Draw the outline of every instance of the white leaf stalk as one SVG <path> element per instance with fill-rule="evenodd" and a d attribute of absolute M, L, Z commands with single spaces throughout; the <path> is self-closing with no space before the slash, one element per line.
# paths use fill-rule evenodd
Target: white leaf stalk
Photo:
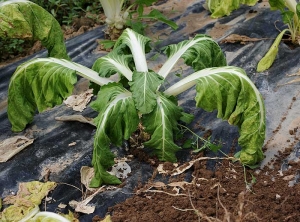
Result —
<path fill-rule="evenodd" d="M 208 40 L 208 41 L 212 41 L 212 39 L 208 37 L 203 37 L 191 41 L 187 44 L 185 45 L 181 48 L 173 55 L 167 60 L 161 68 L 158 73 L 160 75 L 164 78 L 168 77 L 167 76 L 170 72 L 174 66 L 184 53 L 190 48 L 197 43 L 201 41 Z"/>
<path fill-rule="evenodd" d="M 16 73 L 21 73 L 25 69 L 31 65 L 35 63 L 42 62 L 46 65 L 48 63 L 55 63 L 62 66 L 76 71 L 78 75 L 79 75 L 91 81 L 100 85 L 100 86 L 105 85 L 113 81 L 107 78 L 100 77 L 97 72 L 93 70 L 81 65 L 77 63 L 71 62 L 67 60 L 54 58 L 37 58 L 39 59 L 32 60 L 21 66 L 16 72 L 11 81 L 19 74 Z"/>
<path fill-rule="evenodd" d="M 294 13 L 293 21 L 289 22 L 288 24 L 289 30 L 291 34 L 292 42 L 295 43 L 296 43 L 296 39 L 297 37 L 300 33 L 299 18 L 298 18 L 296 10 L 297 4 L 296 0 L 285 0 L 285 4 L 288 9 Z M 298 39 L 298 44 L 300 44 L 299 40 Z"/>
<path fill-rule="evenodd" d="M 105 16 L 106 16 L 106 22 L 109 26 L 114 27 L 118 29 L 123 29 L 124 25 L 129 14 L 126 10 L 123 14 L 122 9 L 124 2 L 124 0 L 100 0 L 100 2 L 103 8 Z"/>
<path fill-rule="evenodd" d="M 123 33 L 120 39 L 129 47 L 132 53 L 136 69 L 136 71 L 141 72 L 148 72 L 148 68 L 145 53 L 145 42 L 149 39 L 144 36 L 139 34 L 128 28 L 123 32 Z"/>

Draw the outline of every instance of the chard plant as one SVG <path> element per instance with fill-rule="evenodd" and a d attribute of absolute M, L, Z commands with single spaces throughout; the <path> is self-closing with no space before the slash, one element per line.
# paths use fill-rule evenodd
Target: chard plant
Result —
<path fill-rule="evenodd" d="M 48 49 L 49 56 L 58 58 L 69 59 L 64 42 L 64 38 L 59 24 L 55 18 L 48 12 L 38 5 L 32 2 L 25 0 L 11 0 L 9 1 L 0 2 L 0 38 L 5 39 L 25 39 L 40 40 L 43 45 Z"/>
<path fill-rule="evenodd" d="M 277 55 L 279 45 L 284 35 L 284 34 L 289 33 L 290 35 L 291 41 L 293 44 L 300 45 L 300 3 L 299 3 L 295 0 L 269 0 L 270 6 L 271 6 L 271 10 L 279 10 L 281 11 L 282 19 L 285 24 L 287 24 L 288 28 L 281 31 L 277 37 L 276 38 L 269 50 L 265 55 L 260 61 L 257 66 L 257 71 L 260 72 L 264 71 L 270 68 L 272 65 Z"/>
<path fill-rule="evenodd" d="M 142 21 L 142 19 L 154 19 L 162 22 L 168 25 L 173 29 L 177 29 L 178 27 L 176 23 L 168 19 L 161 13 L 158 10 L 154 9 L 148 14 L 144 14 L 144 6 L 150 6 L 157 0 L 142 0 L 134 1 L 129 7 L 125 8 L 125 2 L 127 1 L 121 0 L 99 0 L 102 6 L 106 17 L 106 22 L 108 26 L 107 34 L 110 36 L 111 40 L 115 40 L 115 36 L 119 36 L 118 34 L 122 32 L 124 28 L 129 27 L 140 34 L 144 34 L 144 30 L 145 26 Z M 132 10 L 135 8 L 137 10 Z"/>
<path fill-rule="evenodd" d="M 13 131 L 20 132 L 32 121 L 37 110 L 41 112 L 49 108 L 62 103 L 64 99 L 70 95 L 77 81 L 77 74 L 92 82 L 97 96 L 95 101 L 91 103 L 91 107 L 98 112 L 98 116 L 94 119 L 97 128 L 95 136 L 92 163 L 95 173 L 90 185 L 92 187 L 98 187 L 103 184 L 121 184 L 120 180 L 106 171 L 114 164 L 114 155 L 110 150 L 111 143 L 121 147 L 123 139 L 127 140 L 137 129 L 140 123 L 151 137 L 144 145 L 152 149 L 154 154 L 162 161 L 176 162 L 176 152 L 181 148 L 173 141 L 181 122 L 192 122 L 192 116 L 184 112 L 182 107 L 178 106 L 176 96 L 193 87 L 196 91 L 196 106 L 208 111 L 218 110 L 217 117 L 226 120 L 231 124 L 238 126 L 240 134 L 238 142 L 241 147 L 238 157 L 244 165 L 253 165 L 263 159 L 262 147 L 265 137 L 265 109 L 263 100 L 258 90 L 242 68 L 227 66 L 225 57 L 218 44 L 210 36 L 198 34 L 192 39 L 167 46 L 164 51 L 168 58 L 159 71 L 149 70 L 146 55 L 151 49 L 150 39 L 132 30 L 127 28 L 117 41 L 112 51 L 106 55 L 97 59 L 91 69 L 65 59 L 52 57 L 29 60 L 18 67 L 11 78 L 8 91 L 8 105 L 7 112 Z M 172 69 L 181 57 L 188 66 L 193 68 L 194 72 L 170 86 L 166 80 Z M 32 4 L 25 1 L 19 1 L 15 10 L 19 10 L 23 4 Z M 115 74 L 119 75 L 119 81 L 114 81 L 109 78 Z M 52 29 L 44 27 L 50 34 Z M 12 28 L 6 32 L 16 32 Z M 50 39 L 56 37 L 48 35 Z"/>
<path fill-rule="evenodd" d="M 245 4 L 251 6 L 255 5 L 258 1 L 259 0 L 206 0 L 206 4 L 205 4 L 208 10 L 212 13 L 211 16 L 213 18 L 217 18 L 230 15 L 232 11 L 237 9 L 239 8 L 241 4 Z"/>

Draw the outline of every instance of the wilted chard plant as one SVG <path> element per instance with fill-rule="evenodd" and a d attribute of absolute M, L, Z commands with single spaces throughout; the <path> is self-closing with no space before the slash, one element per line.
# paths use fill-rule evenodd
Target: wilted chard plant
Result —
<path fill-rule="evenodd" d="M 120 180 L 106 171 L 114 164 L 114 155 L 110 150 L 111 143 L 121 147 L 123 139 L 128 139 L 137 128 L 140 121 L 152 138 L 143 144 L 153 149 L 153 153 L 157 155 L 160 160 L 176 162 L 176 152 L 181 148 L 174 143 L 174 134 L 177 130 L 179 120 L 188 121 L 189 117 L 177 103 L 176 96 L 188 89 L 196 85 L 196 105 L 208 111 L 218 110 L 218 117 L 227 120 L 231 124 L 237 125 L 240 131 L 239 144 L 242 148 L 240 155 L 240 159 L 243 164 L 252 165 L 263 159 L 262 147 L 265 136 L 265 112 L 264 103 L 258 90 L 242 69 L 226 65 L 225 57 L 217 43 L 207 35 L 196 35 L 193 39 L 170 45 L 166 47 L 165 52 L 168 58 L 157 73 L 149 69 L 145 55 L 150 49 L 150 39 L 137 33 L 130 29 L 126 29 L 118 40 L 112 52 L 96 60 L 91 69 L 64 59 L 50 58 L 42 58 L 31 60 L 19 66 L 12 77 L 9 87 L 8 108 L 8 115 L 13 131 L 21 131 L 32 121 L 36 108 L 40 112 L 48 108 L 62 103 L 63 99 L 70 95 L 77 80 L 76 74 L 83 76 L 97 85 L 101 86 L 96 99 L 90 106 L 100 114 L 94 120 L 97 126 L 95 137 L 92 164 L 95 170 L 95 174 L 90 186 L 97 187 L 103 184 L 120 184 Z M 171 70 L 181 57 L 187 65 L 192 66 L 195 72 L 182 79 L 165 90 L 162 86 Z M 117 72 L 120 76 L 120 81 L 115 82 L 108 78 Z"/>
<path fill-rule="evenodd" d="M 88 79 L 100 88 L 96 99 L 90 106 L 99 113 L 95 121 L 97 128 L 95 137 L 92 164 L 95 170 L 95 174 L 90 186 L 97 187 L 103 184 L 120 184 L 120 180 L 106 171 L 114 164 L 114 156 L 110 150 L 110 143 L 121 146 L 123 139 L 128 139 L 137 128 L 140 123 L 145 127 L 145 131 L 151 135 L 151 139 L 143 144 L 150 147 L 160 160 L 176 162 L 176 152 L 181 148 L 174 143 L 174 133 L 178 131 L 178 120 L 187 122 L 191 120 L 191 115 L 184 113 L 182 108 L 177 105 L 176 96 L 196 85 L 196 105 L 208 111 L 218 110 L 218 117 L 227 120 L 231 124 L 238 125 L 240 133 L 239 143 L 242 148 L 240 155 L 240 159 L 243 164 L 252 165 L 263 159 L 262 147 L 265 136 L 265 112 L 264 105 L 261 95 L 242 69 L 226 65 L 225 57 L 217 43 L 208 36 L 204 35 L 198 35 L 191 39 L 167 46 L 165 50 L 168 58 L 157 73 L 148 69 L 146 54 L 150 49 L 150 39 L 129 29 L 125 30 L 118 40 L 112 52 L 96 60 L 91 69 L 75 63 L 68 60 L 62 37 L 55 20 L 49 19 L 47 12 L 33 3 L 23 0 L 13 0 L 0 5 L 1 31 L 9 38 L 18 34 L 35 38 L 34 34 L 38 31 L 40 39 L 48 46 L 49 55 L 55 57 L 33 59 L 20 65 L 12 76 L 9 86 L 7 114 L 14 132 L 22 131 L 28 123 L 32 122 L 36 110 L 41 112 L 48 108 L 62 103 L 63 99 L 70 95 L 77 81 L 77 74 Z M 180 57 L 184 59 L 185 63 L 196 71 L 164 90 L 168 85 L 163 83 Z M 108 77 L 117 73 L 120 77 L 120 81 L 114 82 Z M 21 30 L 16 33 L 13 27 L 15 22 L 20 22 L 17 27 Z M 8 14 L 15 13 L 19 14 L 12 19 Z M 45 26 L 42 30 L 37 24 Z M 59 36 L 57 44 L 55 40 Z"/>

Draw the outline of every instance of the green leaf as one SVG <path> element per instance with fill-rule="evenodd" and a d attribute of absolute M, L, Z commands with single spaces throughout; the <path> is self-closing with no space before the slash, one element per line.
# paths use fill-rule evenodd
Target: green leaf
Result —
<path fill-rule="evenodd" d="M 112 81 L 105 78 L 99 77 L 96 72 L 79 64 L 74 63 L 67 60 L 52 58 L 40 58 L 31 60 L 19 66 L 13 75 L 10 82 L 8 92 L 8 117 L 12 125 L 12 131 L 22 131 L 28 123 L 32 121 L 36 109 L 41 112 L 56 105 L 61 104 L 63 100 L 72 93 L 73 87 L 77 80 L 76 71 L 80 75 L 100 85 L 106 84 Z"/>
<path fill-rule="evenodd" d="M 33 119 L 36 109 L 41 112 L 48 108 L 62 103 L 64 99 L 72 93 L 73 89 L 73 85 L 78 81 L 74 70 L 68 69 L 60 65 L 53 63 L 46 63 L 42 60 L 38 60 L 34 61 L 30 61 L 19 66 L 12 77 L 9 85 L 8 96 L 8 117 L 12 125 L 12 131 L 22 131 L 28 123 L 30 123 Z"/>
<path fill-rule="evenodd" d="M 150 6 L 155 2 L 158 0 L 136 0 L 135 3 L 139 5 L 143 5 Z"/>
<path fill-rule="evenodd" d="M 199 71 L 204 74 L 198 78 L 196 88 L 197 94 L 195 99 L 197 107 L 200 107 L 207 111 L 218 110 L 217 118 L 227 119 L 229 123 L 239 127 L 240 136 L 238 141 L 242 149 L 240 155 L 241 162 L 244 164 L 252 165 L 260 161 L 264 158 L 262 148 L 265 138 L 266 122 L 264 102 L 258 90 L 242 69 L 235 67 L 220 67 Z"/>
<path fill-rule="evenodd" d="M 132 80 L 132 75 L 133 73 L 129 67 L 130 66 L 130 62 L 132 62 L 132 56 L 130 55 L 121 55 L 119 49 L 115 49 L 105 56 L 98 58 L 93 65 L 92 69 L 97 72 L 98 72 L 101 77 L 109 77 L 117 73 L 124 76 L 130 81 Z"/>
<path fill-rule="evenodd" d="M 284 11 L 281 13 L 283 21 L 285 24 L 292 24 L 294 15 L 295 15 L 294 12 L 290 11 Z"/>
<path fill-rule="evenodd" d="M 59 24 L 56 20 L 51 14 L 41 7 L 34 3 L 29 1 L 19 0 L 21 1 L 7 1 L 0 3 L 0 37 L 5 39 L 6 38 L 11 38 L 26 39 L 30 38 L 34 40 L 40 40 L 42 43 L 48 50 L 49 57 L 54 57 L 58 58 L 69 59 L 64 42 L 63 34 L 61 28 Z"/>
<path fill-rule="evenodd" d="M 130 92 L 123 88 L 121 84 L 115 83 L 111 83 L 101 87 L 96 100 L 91 105 L 91 107 L 100 113 L 94 120 L 97 126 L 97 130 L 95 135 L 93 156 L 92 163 L 95 171 L 95 175 L 90 185 L 92 187 L 98 187 L 103 184 L 119 184 L 120 182 L 116 177 L 111 175 L 106 172 L 114 163 L 114 155 L 110 150 L 110 143 L 121 146 L 123 139 L 128 139 L 137 128 L 139 122 L 139 118 Z"/>
<path fill-rule="evenodd" d="M 158 73 L 152 72 L 139 72 L 135 71 L 133 74 L 133 78 L 132 82 L 129 82 L 130 88 L 132 92 L 134 101 L 135 101 L 136 107 L 142 114 L 146 114 L 152 112 L 156 105 L 156 100 L 157 96 L 156 92 L 158 87 L 163 81 L 162 77 L 157 74 Z"/>
<path fill-rule="evenodd" d="M 299 2 L 296 6 L 296 13 L 299 21 L 300 19 L 300 4 Z"/>
<path fill-rule="evenodd" d="M 194 119 L 194 115 L 188 113 L 182 112 L 182 115 L 180 119 L 181 121 L 187 124 L 190 124 Z"/>
<path fill-rule="evenodd" d="M 134 31 L 140 34 L 144 34 L 144 31 L 146 27 L 147 26 L 140 21 L 127 20 L 126 23 L 126 25 L 132 29 Z"/>
<path fill-rule="evenodd" d="M 210 37 L 206 35 L 198 34 L 192 39 L 183 41 L 177 44 L 173 44 L 166 47 L 165 52 L 169 58 L 164 64 L 158 73 L 165 78 L 170 72 L 179 59 L 183 58 L 186 64 L 191 66 L 197 71 L 205 68 L 212 67 L 226 66 L 226 59 L 221 49 L 217 43 Z"/>
<path fill-rule="evenodd" d="M 259 62 L 257 66 L 257 72 L 262 72 L 266 70 L 271 67 L 275 59 L 278 52 L 278 48 L 282 38 L 285 33 L 285 32 L 289 31 L 288 29 L 284 29 L 276 38 L 269 50 L 266 54 Z"/>
<path fill-rule="evenodd" d="M 150 50 L 150 42 L 151 40 L 149 38 L 137 33 L 132 30 L 128 28 L 124 30 L 122 34 L 117 41 L 115 45 L 116 49 L 118 47 L 123 47 L 123 45 L 125 45 L 130 48 L 134 61 L 136 69 L 139 72 L 147 72 L 148 70 L 145 53 Z"/>
<path fill-rule="evenodd" d="M 157 105 L 154 110 L 150 113 L 142 116 L 142 123 L 147 133 L 151 134 L 151 139 L 143 144 L 155 150 L 152 153 L 156 154 L 161 161 L 166 161 L 175 162 L 176 158 L 175 154 L 180 148 L 174 142 L 174 133 L 179 129 L 177 128 L 178 122 L 176 122 L 180 119 L 182 111 L 180 107 L 171 100 L 165 96 L 160 93 L 157 98 Z"/>
<path fill-rule="evenodd" d="M 182 146 L 182 148 L 191 148 L 192 146 L 193 140 L 191 139 L 187 139 Z"/>
<path fill-rule="evenodd" d="M 174 30 L 178 29 L 178 25 L 174 22 L 166 18 L 161 12 L 156 9 L 153 9 L 149 14 L 140 16 L 140 18 L 142 18 L 155 19 L 160 21 L 166 24 L 172 28 Z"/>
<path fill-rule="evenodd" d="M 218 18 L 224 16 L 229 16 L 232 11 L 238 9 L 242 3 L 250 6 L 252 6 L 256 4 L 258 0 L 206 0 L 206 4 L 209 10 L 212 14 L 211 15 L 212 18 Z"/>
<path fill-rule="evenodd" d="M 285 5 L 285 1 L 283 0 L 269 0 L 269 2 L 271 10 L 277 10 L 284 11 L 286 7 Z"/>
<path fill-rule="evenodd" d="M 99 41 L 99 44 L 102 44 L 105 50 L 106 49 L 110 49 L 114 47 L 116 41 L 112 40 L 103 40 Z"/>

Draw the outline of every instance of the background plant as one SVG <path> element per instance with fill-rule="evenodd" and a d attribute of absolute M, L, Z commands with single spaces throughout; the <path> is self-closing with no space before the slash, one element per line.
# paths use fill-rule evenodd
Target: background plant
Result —
<path fill-rule="evenodd" d="M 161 13 L 158 10 L 154 9 L 148 14 L 144 14 L 144 7 L 152 5 L 157 0 L 142 0 L 132 1 L 116 0 L 100 0 L 102 6 L 106 17 L 106 22 L 108 26 L 106 33 L 107 33 L 107 37 L 111 40 L 115 40 L 119 37 L 122 32 L 126 27 L 130 27 L 132 29 L 137 33 L 144 34 L 144 30 L 147 25 L 142 21 L 145 19 L 152 19 L 160 21 L 168 25 L 174 29 L 177 29 L 178 27 L 176 23 L 168 19 Z"/>
<path fill-rule="evenodd" d="M 271 6 L 271 10 L 280 10 L 282 17 L 283 22 L 289 27 L 285 29 L 280 32 L 271 46 L 269 50 L 265 55 L 259 62 L 257 66 L 257 71 L 260 72 L 264 71 L 271 67 L 277 55 L 279 45 L 285 33 L 290 33 L 291 42 L 296 45 L 300 45 L 300 3 L 299 3 L 295 0 L 269 0 L 270 6 Z"/>

